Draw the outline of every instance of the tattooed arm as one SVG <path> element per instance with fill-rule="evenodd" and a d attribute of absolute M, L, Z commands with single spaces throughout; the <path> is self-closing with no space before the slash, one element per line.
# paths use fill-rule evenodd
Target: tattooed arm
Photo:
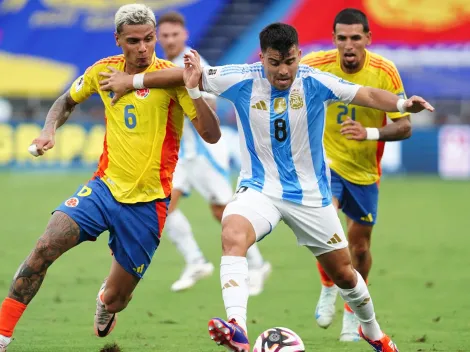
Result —
<path fill-rule="evenodd" d="M 65 123 L 77 104 L 71 97 L 69 92 L 66 92 L 55 101 L 49 111 L 42 131 L 39 137 L 33 140 L 31 144 L 35 144 L 39 155 L 43 155 L 47 150 L 53 148 L 55 143 L 55 135 L 56 129 L 63 125 Z"/>

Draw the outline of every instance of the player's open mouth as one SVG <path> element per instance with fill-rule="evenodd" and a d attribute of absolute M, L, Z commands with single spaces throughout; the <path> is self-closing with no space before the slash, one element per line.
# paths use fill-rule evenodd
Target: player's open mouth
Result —
<path fill-rule="evenodd" d="M 350 62 L 355 60 L 356 56 L 355 54 L 351 53 L 345 53 L 344 56 L 345 60 Z"/>

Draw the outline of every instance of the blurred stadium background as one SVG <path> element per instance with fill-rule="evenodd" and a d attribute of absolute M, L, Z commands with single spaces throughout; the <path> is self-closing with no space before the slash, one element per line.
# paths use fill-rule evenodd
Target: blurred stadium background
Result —
<path fill-rule="evenodd" d="M 311 50 L 331 48 L 331 29 L 334 16 L 343 7 L 357 7 L 368 14 L 373 35 L 372 50 L 383 54 L 398 66 L 408 95 L 421 95 L 431 101 L 438 110 L 433 114 L 423 113 L 413 117 L 414 135 L 412 140 L 401 143 L 389 143 L 384 161 L 384 172 L 440 174 L 445 177 L 470 178 L 470 44 L 470 6 L 468 0 L 400 0 L 333 0 L 319 5 L 313 0 L 155 0 L 146 2 L 158 14 L 171 9 L 180 10 L 186 17 L 190 35 L 190 45 L 198 49 L 211 65 L 256 61 L 258 50 L 257 34 L 264 25 L 274 21 L 287 21 L 299 30 L 301 45 L 305 53 Z M 113 14 L 119 6 L 130 1 L 20 0 L 3 0 L 0 4 L 0 134 L 0 168 L 32 167 L 93 167 L 101 151 L 103 109 L 98 97 L 80 105 L 61 133 L 69 144 L 57 144 L 57 149 L 42 161 L 33 161 L 26 152 L 27 146 L 39 127 L 30 123 L 41 123 L 53 100 L 90 65 L 100 58 L 120 53 L 113 40 Z M 230 106 L 222 101 L 219 105 L 219 113 L 225 125 L 234 126 L 234 116 Z M 161 50 L 157 45 L 157 55 L 162 56 Z"/>
<path fill-rule="evenodd" d="M 387 143 L 383 162 L 384 180 L 381 186 L 380 220 L 375 231 L 372 288 L 381 319 L 405 351 L 470 351 L 470 326 L 468 319 L 469 218 L 467 205 L 470 194 L 470 7 L 469 0 L 329 0 L 139 0 L 153 8 L 157 15 L 169 10 L 178 10 L 186 16 L 191 45 L 212 64 L 256 62 L 258 50 L 258 33 L 266 24 L 277 21 L 289 22 L 298 29 L 303 52 L 331 48 L 332 23 L 336 13 L 344 7 L 358 7 L 368 15 L 373 36 L 373 50 L 396 62 L 408 95 L 422 95 L 436 107 L 435 114 L 421 113 L 412 117 L 413 135 L 410 141 Z M 102 150 L 104 129 L 102 105 L 98 97 L 81 104 L 58 134 L 56 147 L 43 158 L 35 159 L 26 151 L 32 139 L 37 136 L 50 105 L 88 66 L 100 58 L 120 53 L 113 40 L 113 16 L 118 7 L 133 1 L 117 0 L 0 0 L 0 288 L 6 293 L 10 278 L 44 227 L 50 210 L 73 193 L 79 183 L 89 178 Z M 113 337 L 129 351 L 212 351 L 204 329 L 206 318 L 223 312 L 217 275 L 182 296 L 170 294 L 169 287 L 183 265 L 174 248 L 165 244 L 132 304 L 133 310 L 121 322 Z M 84 244 L 88 258 L 83 259 L 84 249 L 68 254 L 61 264 L 52 267 L 44 288 L 22 321 L 11 351 L 96 351 L 102 342 L 93 340 L 91 335 L 94 295 L 107 271 L 109 261 L 105 240 L 97 244 Z M 275 268 L 265 295 L 249 302 L 252 315 L 252 338 L 271 325 L 283 324 L 294 329 L 307 341 L 308 351 L 363 351 L 366 345 L 343 346 L 337 343 L 341 317 L 326 333 L 314 327 L 313 312 L 319 290 L 312 258 L 305 251 L 288 253 L 284 246 L 294 244 L 293 236 L 278 239 L 260 245 Z M 220 255 L 219 228 L 210 218 L 201 199 L 197 196 L 183 205 L 209 258 L 216 264 Z M 230 106 L 220 100 L 218 111 L 234 149 L 238 147 L 234 132 L 235 119 Z M 65 347 L 56 329 L 71 343 Z M 178 301 L 181 296 L 190 299 L 191 305 Z M 187 346 L 188 335 L 193 340 L 192 347 Z M 289 232 L 282 225 L 276 232 Z M 46 319 L 55 325 L 50 331 Z M 157 56 L 163 56 L 157 43 Z M 196 322 L 201 329 L 194 331 Z"/>

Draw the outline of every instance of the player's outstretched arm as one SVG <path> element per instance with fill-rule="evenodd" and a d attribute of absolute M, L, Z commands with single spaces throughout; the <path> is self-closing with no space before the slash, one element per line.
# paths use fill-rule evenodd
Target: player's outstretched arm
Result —
<path fill-rule="evenodd" d="M 36 156 L 43 155 L 48 150 L 54 147 L 55 143 L 55 135 L 56 129 L 63 125 L 67 120 L 77 104 L 70 95 L 69 90 L 55 101 L 48 112 L 44 126 L 39 137 L 34 139 L 31 146 L 35 146 L 30 151 Z"/>
<path fill-rule="evenodd" d="M 112 67 L 106 67 L 112 72 L 100 72 L 99 75 L 105 78 L 99 82 L 100 86 L 100 90 L 107 91 L 113 91 L 115 94 L 111 103 L 113 105 L 124 95 L 128 92 L 134 89 L 149 88 L 170 88 L 184 85 L 183 74 L 184 69 L 178 67 L 155 71 L 143 74 L 134 75 L 130 75 L 124 72 L 118 70 Z"/>
<path fill-rule="evenodd" d="M 388 124 L 380 128 L 369 128 L 362 126 L 360 122 L 353 120 L 348 117 L 341 125 L 340 133 L 346 137 L 347 139 L 360 141 L 367 140 L 394 141 L 403 140 L 411 137 L 412 131 L 411 121 L 408 116 L 392 120 L 395 122 L 392 124 Z"/>
<path fill-rule="evenodd" d="M 200 135 L 205 141 L 212 144 L 217 143 L 221 136 L 220 125 L 219 118 L 203 98 L 199 88 L 201 84 L 202 76 L 202 69 L 200 62 L 199 54 L 194 49 L 190 53 L 185 55 L 184 59 L 185 67 L 183 76 L 185 85 L 196 109 L 197 117 L 191 120 L 193 124 Z"/>
<path fill-rule="evenodd" d="M 373 108 L 387 112 L 417 113 L 425 109 L 432 112 L 434 111 L 434 107 L 421 97 L 417 96 L 413 96 L 405 100 L 388 91 L 370 87 L 360 87 L 351 103 L 355 105 L 363 106 Z"/>

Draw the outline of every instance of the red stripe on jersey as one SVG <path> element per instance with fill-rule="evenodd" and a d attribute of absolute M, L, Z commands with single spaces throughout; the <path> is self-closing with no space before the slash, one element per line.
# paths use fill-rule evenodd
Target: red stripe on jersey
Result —
<path fill-rule="evenodd" d="M 158 222 L 159 230 L 158 234 L 158 238 L 162 238 L 161 237 L 166 220 L 168 211 L 168 205 L 166 201 L 157 201 L 156 204 L 156 210 Z"/>
<path fill-rule="evenodd" d="M 96 66 L 96 65 L 105 64 L 117 64 L 125 61 L 126 60 L 122 57 L 109 57 L 111 58 L 107 58 L 100 60 L 91 66 L 90 68 Z"/>
<path fill-rule="evenodd" d="M 308 64 L 308 65 L 312 67 L 316 67 L 331 63 L 336 62 L 336 58 L 332 58 L 334 59 L 330 59 L 321 61 L 315 61 Z"/>
<path fill-rule="evenodd" d="M 379 177 L 379 181 L 382 174 L 381 164 L 381 160 L 384 152 L 385 142 L 383 141 L 378 141 L 377 144 L 376 158 L 377 170 Z M 382 123 L 382 126 L 385 126 L 387 123 L 387 118 L 385 112 Z"/>
<path fill-rule="evenodd" d="M 94 177 L 103 177 L 105 174 L 105 172 L 108 167 L 109 162 L 108 155 L 107 137 L 107 133 L 106 131 L 104 138 L 103 148 L 103 152 L 100 158 L 97 171 L 95 172 Z M 105 115 L 105 128 L 107 125 L 107 119 Z"/>
<path fill-rule="evenodd" d="M 328 56 L 320 58 L 315 58 L 307 60 L 304 62 L 303 63 L 308 65 L 311 66 L 315 66 L 327 63 L 335 62 L 336 60 L 336 54 L 332 55 L 334 56 Z"/>
<path fill-rule="evenodd" d="M 395 78 L 398 83 L 399 81 L 399 75 L 395 67 L 391 64 L 383 60 L 379 60 L 378 58 L 371 57 L 370 60 L 372 62 L 383 67 L 388 70 L 388 74 L 389 73 Z"/>
<path fill-rule="evenodd" d="M 392 83 L 394 87 L 394 89 L 398 89 L 400 86 L 398 75 L 395 69 L 391 66 L 383 62 L 376 61 L 371 58 L 370 65 L 370 66 L 381 69 L 389 75 L 392 81 Z"/>
<path fill-rule="evenodd" d="M 175 168 L 178 158 L 179 143 L 179 139 L 173 123 L 172 109 L 175 102 L 171 99 L 168 108 L 168 114 L 166 126 L 166 132 L 164 140 L 162 145 L 162 149 L 160 161 L 160 181 L 166 198 L 171 194 L 172 179 Z"/>

